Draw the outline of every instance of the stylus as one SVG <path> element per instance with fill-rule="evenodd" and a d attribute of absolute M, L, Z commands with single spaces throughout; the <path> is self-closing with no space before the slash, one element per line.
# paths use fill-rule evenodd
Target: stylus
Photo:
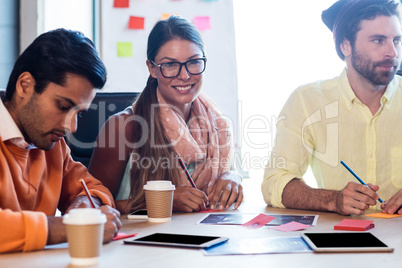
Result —
<path fill-rule="evenodd" d="M 347 166 L 349 165 L 347 165 L 342 161 L 339 162 L 355 177 L 355 178 L 362 184 L 369 188 L 370 188 L 356 173 Z M 383 203 L 383 201 L 379 196 L 378 201 L 381 203 Z"/>

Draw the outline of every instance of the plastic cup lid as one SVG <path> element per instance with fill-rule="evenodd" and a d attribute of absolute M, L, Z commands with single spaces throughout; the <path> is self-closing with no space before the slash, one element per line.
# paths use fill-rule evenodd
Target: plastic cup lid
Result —
<path fill-rule="evenodd" d="M 75 209 L 71 209 L 67 214 L 63 216 L 63 223 L 66 224 L 78 225 L 91 224 L 102 224 L 106 222 L 106 215 L 102 213 L 99 209 L 89 208 L 79 208 Z"/>
<path fill-rule="evenodd" d="M 161 180 L 155 180 L 153 181 L 148 181 L 147 184 L 142 187 L 146 190 L 167 191 L 165 190 L 175 190 L 175 185 L 172 184 L 171 181 Z"/>

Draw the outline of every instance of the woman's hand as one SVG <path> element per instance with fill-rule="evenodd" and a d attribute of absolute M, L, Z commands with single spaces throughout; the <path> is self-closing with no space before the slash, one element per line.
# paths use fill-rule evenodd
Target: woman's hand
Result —
<path fill-rule="evenodd" d="M 192 212 L 196 211 L 205 210 L 208 203 L 208 199 L 205 193 L 200 190 L 193 188 L 189 186 L 181 186 L 176 188 L 174 192 L 173 205 L 173 211 L 184 212 Z"/>
<path fill-rule="evenodd" d="M 219 201 L 219 210 L 227 209 L 235 202 L 234 208 L 237 209 L 240 205 L 243 199 L 243 189 L 241 183 L 241 176 L 237 172 L 233 171 L 229 171 L 220 176 L 215 183 L 211 192 L 208 196 L 210 203 L 210 208 L 214 210 L 216 205 Z"/>

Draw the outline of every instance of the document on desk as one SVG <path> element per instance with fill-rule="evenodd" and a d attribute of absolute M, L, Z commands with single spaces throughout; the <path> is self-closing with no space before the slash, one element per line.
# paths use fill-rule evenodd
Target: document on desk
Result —
<path fill-rule="evenodd" d="M 261 254 L 284 253 L 309 253 L 313 251 L 309 247 L 304 241 L 301 237 L 259 237 L 257 238 L 231 238 L 225 243 L 202 250 L 204 255 L 208 256 L 219 255 L 246 255 Z"/>
<path fill-rule="evenodd" d="M 256 213 L 215 213 L 211 214 L 208 214 L 201 219 L 201 220 L 196 223 L 200 224 L 225 225 L 240 225 L 245 223 L 249 221 L 259 215 Z M 276 218 L 265 225 L 268 226 L 276 226 L 285 224 L 293 221 L 312 226 L 316 225 L 318 219 L 318 215 L 272 215 L 268 215 Z"/>

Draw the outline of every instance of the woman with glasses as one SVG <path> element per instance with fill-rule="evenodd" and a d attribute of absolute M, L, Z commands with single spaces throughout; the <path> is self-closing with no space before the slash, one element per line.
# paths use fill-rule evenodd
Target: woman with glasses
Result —
<path fill-rule="evenodd" d="M 117 208 L 123 213 L 146 207 L 143 186 L 150 180 L 170 180 L 176 187 L 174 194 L 173 211 L 189 212 L 205 210 L 208 206 L 212 209 L 226 209 L 233 205 L 235 209 L 242 203 L 243 195 L 240 175 L 233 169 L 231 159 L 233 152 L 231 144 L 231 131 L 228 123 L 214 103 L 201 91 L 203 76 L 207 62 L 202 39 L 197 29 L 189 21 L 177 16 L 157 22 L 148 37 L 147 58 L 146 62 L 150 75 L 145 88 L 133 106 L 111 117 L 105 124 L 99 134 L 89 167 L 90 172 L 110 189 L 116 200 Z"/>

